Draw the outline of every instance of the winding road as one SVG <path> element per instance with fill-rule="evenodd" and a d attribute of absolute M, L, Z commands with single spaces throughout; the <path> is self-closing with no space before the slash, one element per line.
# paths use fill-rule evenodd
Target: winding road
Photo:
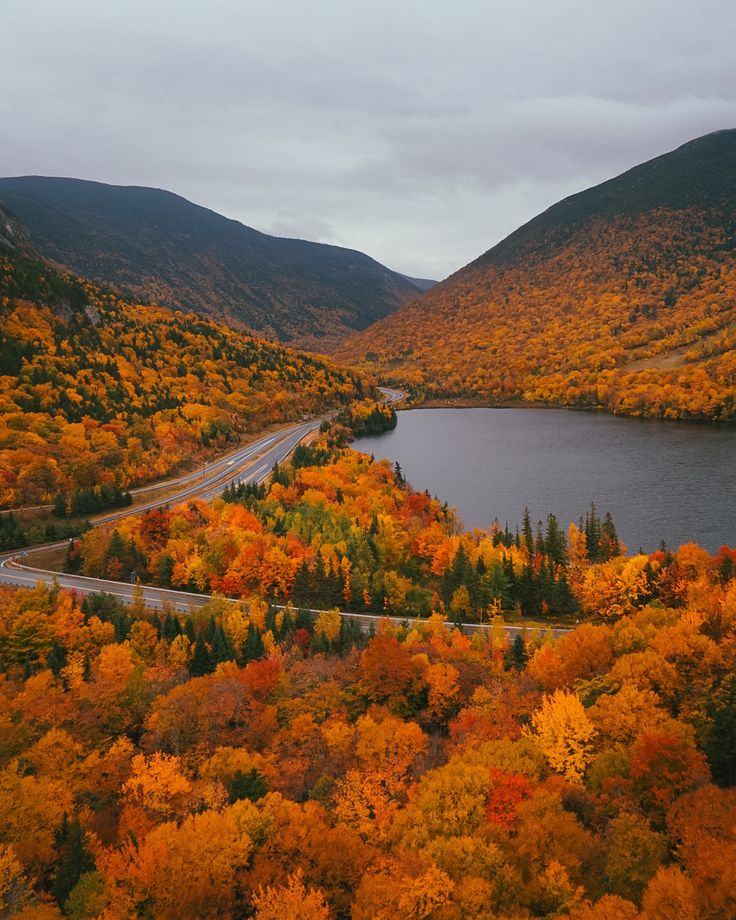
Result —
<path fill-rule="evenodd" d="M 209 464 L 204 470 L 164 483 L 168 488 L 177 484 L 185 486 L 175 493 L 146 503 L 94 518 L 90 523 L 95 527 L 161 506 L 180 503 L 193 497 L 209 501 L 220 495 L 227 485 L 242 482 L 260 483 L 269 475 L 275 465 L 284 461 L 299 442 L 320 426 L 322 419 L 318 418 L 265 435 L 256 441 Z M 58 573 L 36 567 L 30 564 L 30 557 L 40 552 L 65 547 L 68 541 L 63 541 L 0 553 L 0 583 L 21 587 L 34 587 L 39 581 L 49 585 L 55 581 L 63 587 L 74 589 L 80 593 L 110 593 L 127 603 L 132 603 L 137 585 Z M 159 608 L 165 601 L 171 603 L 179 610 L 186 610 L 203 605 L 212 598 L 207 596 L 143 586 L 140 590 L 146 603 Z"/>
<path fill-rule="evenodd" d="M 209 501 L 220 495 L 226 486 L 242 482 L 258 483 L 266 479 L 276 464 L 283 462 L 299 442 L 320 426 L 323 419 L 317 418 L 270 433 L 249 444 L 214 461 L 201 470 L 138 491 L 149 491 L 179 485 L 184 487 L 180 491 L 135 507 L 116 511 L 89 521 L 95 527 L 158 507 L 176 504 L 194 497 Z M 0 583 L 17 587 L 35 587 L 39 582 L 48 585 L 55 583 L 80 594 L 107 593 L 130 605 L 139 597 L 151 609 L 161 609 L 166 606 L 181 613 L 188 613 L 212 600 L 213 596 L 55 572 L 31 565 L 31 557 L 39 552 L 66 547 L 68 540 L 0 553 Z M 358 620 L 366 631 L 386 618 L 396 625 L 406 621 L 396 617 L 386 617 L 342 611 L 341 616 Z M 404 393 L 396 389 L 381 388 L 388 403 L 395 403 L 404 398 Z M 488 624 L 462 624 L 465 631 L 474 632 L 488 630 Z M 504 626 L 505 630 L 512 636 L 526 631 L 526 627 Z M 554 626 L 551 633 L 559 635 L 570 630 Z"/>

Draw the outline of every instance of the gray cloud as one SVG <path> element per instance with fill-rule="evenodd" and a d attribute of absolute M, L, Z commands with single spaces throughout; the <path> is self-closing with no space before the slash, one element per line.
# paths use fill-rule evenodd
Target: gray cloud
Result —
<path fill-rule="evenodd" d="M 608 5 L 572 0 L 519 0 L 513 5 L 492 0 L 360 2 L 356 0 L 215 0 L 206 5 L 188 0 L 132 0 L 116 5 L 85 0 L 27 0 L 4 12 L 0 46 L 0 174 L 72 175 L 116 183 L 161 186 L 267 232 L 311 238 L 357 248 L 410 275 L 441 277 L 460 267 L 554 201 L 708 131 L 736 125 L 736 58 L 733 53 L 736 10 L 730 0 L 624 0 Z"/>

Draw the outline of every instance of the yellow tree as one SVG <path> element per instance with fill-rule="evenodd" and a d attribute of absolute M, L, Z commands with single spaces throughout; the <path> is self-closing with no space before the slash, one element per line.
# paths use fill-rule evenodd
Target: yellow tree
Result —
<path fill-rule="evenodd" d="M 553 694 L 544 696 L 541 707 L 532 716 L 532 736 L 554 770 L 573 782 L 581 783 L 587 765 L 590 760 L 590 746 L 595 733 L 595 729 L 576 694 L 557 689 Z"/>
<path fill-rule="evenodd" d="M 252 899 L 255 910 L 255 920 L 329 920 L 331 915 L 323 894 L 319 889 L 306 888 L 303 882 L 303 873 L 300 869 L 288 877 L 287 885 L 261 887 Z"/>
<path fill-rule="evenodd" d="M 251 840 L 242 822 L 248 817 L 247 809 L 238 804 L 220 812 L 212 810 L 186 818 L 181 825 L 171 822 L 160 825 L 138 843 L 131 839 L 122 848 L 107 850 L 98 858 L 98 866 L 104 878 L 106 890 L 111 905 L 110 918 L 126 918 L 137 915 L 137 905 L 145 903 L 148 914 L 164 920 L 178 920 L 183 917 L 212 918 L 232 916 L 239 874 L 246 866 L 252 850 Z"/>

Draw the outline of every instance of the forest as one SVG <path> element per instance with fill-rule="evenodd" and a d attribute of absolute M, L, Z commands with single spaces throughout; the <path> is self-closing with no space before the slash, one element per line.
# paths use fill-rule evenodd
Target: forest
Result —
<path fill-rule="evenodd" d="M 115 506 L 120 491 L 167 475 L 239 443 L 245 434 L 263 431 L 267 426 L 340 407 L 370 389 L 360 376 L 327 360 L 260 340 L 188 314 L 134 304 L 116 294 L 49 265 L 26 248 L 0 249 L 0 314 L 4 323 L 0 337 L 0 507 L 59 503 L 76 515 Z"/>
<path fill-rule="evenodd" d="M 694 543 L 628 553 L 606 509 L 582 508 L 575 523 L 547 518 L 466 531 L 447 503 L 408 484 L 399 465 L 349 449 L 351 437 L 394 427 L 395 409 L 374 402 L 371 377 L 179 312 L 135 303 L 42 261 L 23 243 L 9 245 L 0 232 L 0 376 L 0 505 L 51 504 L 50 527 L 70 538 L 62 562 L 65 572 L 211 595 L 203 607 L 148 609 L 140 587 L 128 607 L 108 594 L 87 595 L 53 585 L 0 591 L 0 920 L 604 920 L 736 920 L 736 549 L 724 546 L 713 555 Z M 572 233 L 522 239 L 523 259 L 482 260 L 431 292 L 432 322 L 424 306 L 404 310 L 402 335 L 386 320 L 344 351 L 384 378 L 412 385 L 414 398 L 539 401 L 668 418 L 731 419 L 736 403 L 733 236 L 711 213 L 659 207 L 648 213 L 607 214 Z M 129 503 L 129 489 L 238 443 L 246 435 L 305 414 L 330 418 L 262 483 L 234 482 L 215 500 L 166 505 L 81 533 L 80 516 Z M 22 539 L 19 517 L 0 517 L 1 544 Z"/>
<path fill-rule="evenodd" d="M 227 487 L 221 498 L 210 504 L 195 500 L 173 508 L 158 508 L 91 531 L 69 544 L 65 570 L 94 577 L 128 580 L 132 571 L 145 583 L 199 593 L 214 593 L 238 599 L 256 595 L 272 602 L 321 609 L 336 607 L 354 612 L 425 618 L 436 611 L 456 623 L 485 623 L 501 615 L 511 622 L 541 623 L 623 615 L 650 601 L 677 603 L 683 574 L 680 556 L 704 553 L 699 547 L 627 555 L 609 514 L 600 515 L 594 505 L 580 520 L 564 529 L 553 514 L 533 525 L 527 512 L 515 533 L 494 523 L 485 530 L 464 531 L 448 505 L 408 486 L 400 469 L 344 446 L 346 431 L 338 423 L 317 441 L 297 448 L 291 464 L 276 469 L 268 484 Z M 709 562 L 718 577 L 731 577 L 733 558 L 728 547 Z"/>
<path fill-rule="evenodd" d="M 220 594 L 191 614 L 147 610 L 140 595 L 128 609 L 106 594 L 85 598 L 57 588 L 1 592 L 0 663 L 2 674 L 0 907 L 6 916 L 96 918 L 392 918 L 616 920 L 722 919 L 736 917 L 736 642 L 736 551 L 724 547 L 714 557 L 694 544 L 627 557 L 610 518 L 592 509 L 564 533 L 553 517 L 535 528 L 526 513 L 519 529 L 461 532 L 450 508 L 407 485 L 399 469 L 343 447 L 344 430 L 337 424 L 276 471 L 269 485 L 229 487 L 221 500 L 147 512 L 82 538 L 68 553 L 67 567 L 115 578 L 133 564 L 146 579 Z M 584 622 L 555 637 L 544 625 L 562 585 L 569 611 Z M 365 632 L 338 607 L 400 615 Z M 530 614 L 543 624 L 509 633 L 503 625 Z M 489 627 L 473 634 L 453 622 L 476 619 Z"/>
<path fill-rule="evenodd" d="M 705 136 L 556 203 L 420 298 L 362 332 L 335 350 L 336 355 L 377 372 L 386 382 L 411 387 L 416 402 L 461 400 L 493 405 L 520 402 L 570 406 L 644 417 L 723 420 L 736 417 L 736 320 L 734 316 L 736 223 L 734 219 L 736 132 L 729 130 Z"/>
<path fill-rule="evenodd" d="M 587 561 L 580 557 L 584 536 L 566 565 L 581 565 L 578 589 L 602 614 L 555 639 L 547 631 L 529 630 L 510 637 L 498 619 L 489 631 L 470 636 L 435 615 L 364 633 L 334 609 L 313 616 L 294 608 L 278 611 L 257 593 L 238 603 L 218 598 L 189 615 L 146 610 L 140 598 L 127 610 L 109 595 L 83 597 L 58 589 L 0 590 L 0 815 L 0 913 L 21 918 L 256 918 L 262 920 L 437 918 L 448 920 L 559 918 L 563 920 L 727 920 L 736 916 L 736 552 L 724 550 L 715 559 L 695 546 L 683 546 L 669 559 Z M 373 466 L 387 489 L 407 494 L 385 466 L 358 459 L 365 477 Z M 448 528 L 447 513 L 427 505 L 421 513 L 431 534 Z M 653 592 L 642 577 L 647 565 L 663 574 Z M 376 542 L 388 548 L 387 512 L 383 510 Z M 241 503 L 222 503 L 221 511 L 256 516 Z M 177 510 L 168 525 L 182 533 L 180 516 L 203 510 Z M 418 551 L 416 547 L 392 545 L 397 558 Z M 456 542 L 445 567 L 458 557 L 466 543 Z"/>
<path fill-rule="evenodd" d="M 373 326 L 335 352 L 343 359 L 358 360 L 390 382 L 411 387 L 416 400 L 470 398 L 492 404 L 510 400 L 606 409 L 620 414 L 648 417 L 728 419 L 736 413 L 736 326 L 732 318 L 736 277 L 726 231 L 689 212 L 661 213 L 652 216 L 594 220 L 583 239 L 576 238 L 550 251 L 529 251 L 520 262 L 495 266 L 478 261 L 397 315 Z M 693 239 L 703 254 L 692 256 Z"/>

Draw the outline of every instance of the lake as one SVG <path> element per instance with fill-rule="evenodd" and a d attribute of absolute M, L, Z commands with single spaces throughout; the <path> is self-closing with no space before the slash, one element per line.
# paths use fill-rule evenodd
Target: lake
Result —
<path fill-rule="evenodd" d="M 685 542 L 696 541 L 713 553 L 723 544 L 736 545 L 736 427 L 716 427 L 703 424 L 634 419 L 559 409 L 420 409 L 398 412 L 398 426 L 391 432 L 355 440 L 356 449 L 399 462 L 407 480 L 418 490 L 427 490 L 456 508 L 465 528 L 486 528 L 496 519 L 513 529 L 520 523 L 525 505 L 530 509 L 533 523 L 553 512 L 562 526 L 579 519 L 594 501 L 601 516 L 610 510 L 620 537 L 631 552 L 657 549 L 663 539 L 671 549 Z"/>

